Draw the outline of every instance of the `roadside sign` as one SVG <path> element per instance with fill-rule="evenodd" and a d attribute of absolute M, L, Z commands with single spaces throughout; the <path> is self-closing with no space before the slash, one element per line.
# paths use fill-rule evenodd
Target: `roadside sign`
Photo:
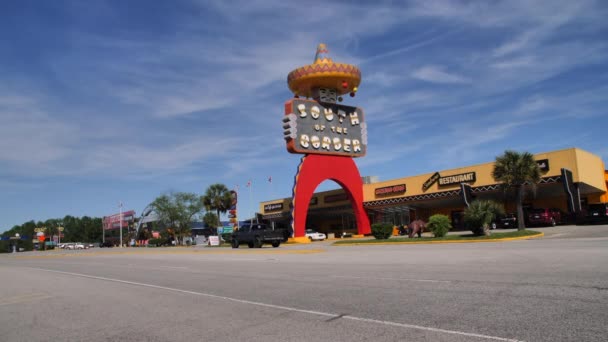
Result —
<path fill-rule="evenodd" d="M 223 228 L 222 226 L 223 233 L 232 233 L 233 231 L 233 226 L 224 226 Z"/>
<path fill-rule="evenodd" d="M 209 236 L 208 241 L 210 246 L 218 246 L 220 245 L 220 241 L 219 236 Z"/>
<path fill-rule="evenodd" d="M 218 227 L 217 230 L 218 235 L 220 235 L 224 232 L 224 228 L 222 227 Z"/>

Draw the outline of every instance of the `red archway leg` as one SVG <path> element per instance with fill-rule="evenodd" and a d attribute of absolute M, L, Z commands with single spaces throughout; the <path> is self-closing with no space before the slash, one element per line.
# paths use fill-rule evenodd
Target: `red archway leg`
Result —
<path fill-rule="evenodd" d="M 367 214 L 363 208 L 363 185 L 360 174 L 354 160 L 350 157 L 346 157 L 310 154 L 303 157 L 296 178 L 293 193 L 292 226 L 295 238 L 305 236 L 306 220 L 310 202 L 316 188 L 325 180 L 332 180 L 338 183 L 344 190 L 348 196 L 352 205 L 357 224 L 358 234 L 370 234 L 371 232 L 369 221 Z"/>

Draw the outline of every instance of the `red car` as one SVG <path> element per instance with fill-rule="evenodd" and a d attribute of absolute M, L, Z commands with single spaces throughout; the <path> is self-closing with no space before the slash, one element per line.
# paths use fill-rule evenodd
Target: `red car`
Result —
<path fill-rule="evenodd" d="M 533 208 L 528 210 L 527 217 L 528 225 L 549 226 L 555 226 L 562 222 L 562 213 L 560 209 L 554 208 Z"/>

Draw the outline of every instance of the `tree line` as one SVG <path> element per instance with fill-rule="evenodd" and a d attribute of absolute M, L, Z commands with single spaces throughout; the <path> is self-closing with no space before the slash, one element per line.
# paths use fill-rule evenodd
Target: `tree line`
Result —
<path fill-rule="evenodd" d="M 26 238 L 31 240 L 36 238 L 36 228 L 45 228 L 43 233 L 47 236 L 59 235 L 59 227 L 63 227 L 63 233 L 62 241 L 71 242 L 84 242 L 101 241 L 102 231 L 102 219 L 88 216 L 78 217 L 68 215 L 63 218 L 48 219 L 44 221 L 37 221 L 31 220 L 20 225 L 16 225 L 2 234 L 3 239 L 13 237 L 19 234 L 22 239 Z"/>
<path fill-rule="evenodd" d="M 150 203 L 159 220 L 150 226 L 154 229 L 160 228 L 168 231 L 179 243 L 183 242 L 183 238 L 191 234 L 191 222 L 201 219 L 208 227 L 217 228 L 220 224 L 220 215 L 228 211 L 232 203 L 232 195 L 224 184 L 217 183 L 209 186 L 203 195 L 199 195 L 189 192 L 173 192 L 160 195 Z M 44 232 L 47 237 L 59 234 L 59 227 L 63 227 L 63 236 L 61 240 L 67 242 L 100 242 L 102 238 L 102 218 L 98 218 L 85 216 L 81 217 L 68 216 L 63 218 L 49 219 L 45 221 L 29 221 L 21 225 L 17 225 L 1 234 L 5 240 L 18 234 L 24 239 L 26 238 L 30 240 L 36 237 L 36 228 L 46 228 Z M 123 242 L 131 238 L 149 238 L 149 232 L 141 232 L 140 236 L 135 237 L 133 229 L 124 229 L 123 234 Z"/>

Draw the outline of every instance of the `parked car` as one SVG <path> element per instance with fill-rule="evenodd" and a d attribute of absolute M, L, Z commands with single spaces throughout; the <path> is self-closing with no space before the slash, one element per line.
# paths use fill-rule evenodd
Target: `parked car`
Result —
<path fill-rule="evenodd" d="M 105 241 L 99 244 L 100 249 L 101 248 L 106 247 L 111 248 L 109 247 L 114 247 L 113 243 L 109 241 Z"/>
<path fill-rule="evenodd" d="M 74 243 L 72 243 L 66 244 L 65 249 L 66 249 L 75 250 L 73 249 L 81 250 L 87 248 L 88 248 L 85 244 L 78 242 Z"/>
<path fill-rule="evenodd" d="M 507 213 L 499 218 L 498 225 L 499 227 L 504 228 L 514 228 L 518 227 L 517 214 L 515 213 Z"/>
<path fill-rule="evenodd" d="M 324 233 L 320 233 L 311 229 L 306 229 L 305 234 L 306 237 L 311 241 L 322 241 L 326 239 L 327 237 Z"/>
<path fill-rule="evenodd" d="M 527 217 L 528 223 L 529 225 L 550 226 L 555 226 L 562 222 L 562 213 L 560 209 L 554 208 L 532 208 L 528 210 Z"/>
<path fill-rule="evenodd" d="M 233 248 L 238 248 L 240 244 L 247 243 L 249 248 L 261 248 L 263 244 L 271 244 L 274 248 L 279 247 L 280 243 L 284 241 L 285 237 L 284 230 L 280 229 L 276 230 L 266 226 L 265 224 L 257 223 L 253 223 L 251 224 L 245 224 L 232 234 L 231 244 Z"/>
<path fill-rule="evenodd" d="M 585 218 L 585 223 L 593 223 L 608 222 L 608 203 L 598 203 L 596 204 L 589 204 Z"/>

